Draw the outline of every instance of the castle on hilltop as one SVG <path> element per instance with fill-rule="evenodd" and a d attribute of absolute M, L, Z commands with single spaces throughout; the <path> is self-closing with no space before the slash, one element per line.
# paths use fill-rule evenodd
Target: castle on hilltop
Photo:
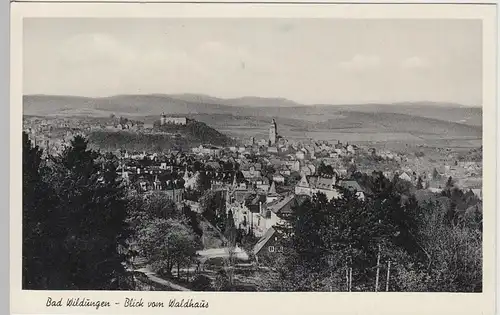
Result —
<path fill-rule="evenodd" d="M 186 125 L 189 119 L 185 117 L 176 117 L 166 116 L 164 112 L 161 116 L 160 123 L 161 126 L 170 124 L 177 125 Z"/>

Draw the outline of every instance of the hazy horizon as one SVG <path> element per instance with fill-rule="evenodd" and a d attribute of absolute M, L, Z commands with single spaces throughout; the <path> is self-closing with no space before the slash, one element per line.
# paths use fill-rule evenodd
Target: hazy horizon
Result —
<path fill-rule="evenodd" d="M 29 18 L 24 20 L 24 95 L 45 95 L 101 98 L 123 95 L 157 95 L 194 94 L 226 99 L 251 97 L 285 99 L 304 105 L 339 105 L 417 103 L 447 103 L 471 107 L 482 106 L 482 25 L 480 20 L 444 20 L 292 19 L 155 19 Z"/>
<path fill-rule="evenodd" d="M 338 103 L 334 104 L 324 103 L 314 103 L 306 104 L 298 102 L 294 100 L 282 97 L 271 97 L 253 96 L 249 95 L 238 97 L 231 97 L 227 98 L 214 95 L 210 95 L 199 93 L 185 92 L 187 93 L 175 93 L 171 94 L 161 93 L 135 94 L 117 94 L 105 96 L 88 96 L 80 95 L 58 94 L 24 94 L 23 96 L 59 97 L 101 99 L 117 97 L 138 96 L 164 96 L 166 97 L 194 95 L 223 100 L 225 101 L 230 100 L 236 100 L 248 98 L 288 101 L 292 103 L 296 103 L 296 106 L 352 106 L 375 105 L 388 105 L 415 104 L 429 106 L 452 106 L 470 108 L 482 108 L 482 105 L 471 105 L 453 102 L 438 102 L 429 100 L 415 101 L 388 102 L 384 103 L 380 102 L 350 103 Z M 263 105 L 261 106 L 255 105 L 252 107 L 268 107 L 268 105 Z M 294 105 L 290 105 L 289 107 L 294 107 Z"/>

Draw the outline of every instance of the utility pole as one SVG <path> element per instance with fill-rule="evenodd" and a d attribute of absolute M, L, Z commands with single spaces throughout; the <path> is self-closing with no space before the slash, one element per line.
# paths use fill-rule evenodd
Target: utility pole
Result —
<path fill-rule="evenodd" d="M 331 255 L 330 256 L 329 258 L 330 262 L 330 267 L 329 265 L 330 269 L 330 292 L 334 291 L 333 290 L 333 259 Z"/>
<path fill-rule="evenodd" d="M 375 288 L 375 292 L 378 292 L 379 282 L 380 264 L 380 245 L 379 243 L 378 249 L 377 264 L 376 269 L 377 267 L 376 274 L 376 279 Z"/>
<path fill-rule="evenodd" d="M 351 292 L 352 288 L 352 267 L 350 267 L 349 270 L 349 292 Z"/>
<path fill-rule="evenodd" d="M 386 289 L 386 292 L 390 291 L 389 290 L 390 274 L 391 261 L 389 259 L 388 263 L 387 272 Z"/>
<path fill-rule="evenodd" d="M 349 269 L 347 265 L 346 263 L 346 288 L 348 292 L 350 288 L 349 287 Z"/>

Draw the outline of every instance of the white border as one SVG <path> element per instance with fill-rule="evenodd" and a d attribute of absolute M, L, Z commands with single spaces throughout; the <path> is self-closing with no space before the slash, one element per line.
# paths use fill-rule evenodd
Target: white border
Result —
<path fill-rule="evenodd" d="M 122 3 L 88 4 L 75 3 L 69 4 L 57 3 L 13 3 L 11 17 L 11 105 L 10 182 L 11 193 L 10 214 L 11 312 L 19 314 L 73 314 L 80 313 L 121 314 L 149 313 L 236 314 L 240 315 L 273 313 L 286 314 L 381 314 L 492 314 L 494 310 L 495 269 L 494 260 L 496 160 L 495 140 L 496 68 L 496 10 L 488 5 L 449 5 L 441 4 L 425 5 L 343 4 L 339 5 L 273 4 L 145 4 Z M 28 17 L 89 17 L 112 18 L 164 18 L 168 17 L 243 18 L 257 17 L 278 18 L 395 18 L 403 19 L 414 18 L 463 18 L 483 20 L 483 122 L 484 174 L 483 178 L 484 218 L 484 269 L 483 294 L 415 293 L 255 293 L 163 292 L 135 292 L 131 293 L 98 291 L 76 292 L 21 291 L 21 240 L 22 184 L 21 177 L 22 83 L 22 19 Z M 49 295 L 56 297 L 90 297 L 122 302 L 125 296 L 167 301 L 171 298 L 194 298 L 207 300 L 210 306 L 208 310 L 185 309 L 134 309 L 118 308 L 95 310 L 91 309 L 45 308 L 45 301 Z"/>

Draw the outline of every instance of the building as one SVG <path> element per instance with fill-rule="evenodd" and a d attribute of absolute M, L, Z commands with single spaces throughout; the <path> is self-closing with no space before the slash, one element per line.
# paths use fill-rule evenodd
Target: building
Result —
<path fill-rule="evenodd" d="M 284 176 L 280 174 L 274 174 L 273 176 L 273 180 L 274 182 L 283 184 L 285 180 Z"/>
<path fill-rule="evenodd" d="M 349 190 L 354 191 L 356 192 L 356 196 L 361 200 L 365 200 L 366 196 L 364 189 L 359 185 L 359 183 L 353 180 L 349 180 L 345 181 L 343 180 L 338 183 L 338 186 L 342 187 Z"/>
<path fill-rule="evenodd" d="M 399 179 L 404 180 L 410 182 L 412 181 L 412 178 L 406 173 L 408 172 L 403 172 L 399 177 Z"/>
<path fill-rule="evenodd" d="M 183 178 L 184 182 L 184 187 L 187 189 L 196 189 L 197 187 L 199 176 L 200 178 L 200 174 L 199 172 L 193 173 L 195 174 L 190 174 L 186 168 Z"/>
<path fill-rule="evenodd" d="M 207 155 L 211 156 L 216 157 L 220 156 L 221 152 L 221 149 L 217 147 L 213 146 L 205 145 L 201 145 L 198 147 L 196 147 L 192 149 L 192 152 L 196 154 L 203 155 Z"/>
<path fill-rule="evenodd" d="M 160 120 L 160 125 L 165 125 L 169 124 L 178 125 L 186 125 L 188 121 L 189 120 L 185 117 L 171 117 L 167 116 L 163 113 Z"/>
<path fill-rule="evenodd" d="M 278 237 L 275 229 L 271 227 L 266 232 L 259 240 L 256 244 L 253 249 L 253 253 L 255 256 L 257 263 L 264 263 L 264 264 L 273 262 L 276 258 L 279 253 L 283 252 L 283 248 L 278 241 Z"/>
<path fill-rule="evenodd" d="M 325 194 L 329 200 L 340 197 L 340 193 L 336 187 L 337 183 L 337 179 L 336 176 L 329 178 L 317 176 L 309 176 L 303 175 L 300 181 L 295 187 L 295 195 L 303 195 L 312 196 L 317 193 L 320 192 Z"/>
<path fill-rule="evenodd" d="M 277 125 L 275 121 L 275 119 L 273 119 L 271 125 L 270 129 L 269 130 L 269 146 L 273 146 L 276 145 L 277 137 Z"/>

